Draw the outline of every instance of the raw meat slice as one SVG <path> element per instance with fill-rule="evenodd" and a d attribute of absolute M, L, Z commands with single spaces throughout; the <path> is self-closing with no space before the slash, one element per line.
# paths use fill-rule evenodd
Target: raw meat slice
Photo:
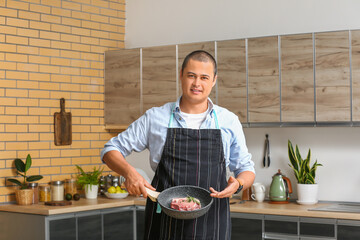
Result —
<path fill-rule="evenodd" d="M 201 207 L 200 201 L 198 199 L 191 197 L 188 197 L 184 198 L 176 198 L 172 199 L 171 205 L 170 207 L 177 210 L 182 211 L 192 211 L 198 209 L 202 208 Z"/>

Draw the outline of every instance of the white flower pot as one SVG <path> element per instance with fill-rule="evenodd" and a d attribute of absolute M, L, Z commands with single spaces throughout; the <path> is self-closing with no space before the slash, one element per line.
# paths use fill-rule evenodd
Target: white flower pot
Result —
<path fill-rule="evenodd" d="M 94 185 L 86 184 L 85 187 L 85 195 L 86 199 L 96 199 L 98 195 L 98 185 Z"/>
<path fill-rule="evenodd" d="M 316 204 L 318 201 L 318 184 L 297 184 L 297 189 L 298 199 L 297 201 L 299 204 L 303 204 L 307 205 Z"/>

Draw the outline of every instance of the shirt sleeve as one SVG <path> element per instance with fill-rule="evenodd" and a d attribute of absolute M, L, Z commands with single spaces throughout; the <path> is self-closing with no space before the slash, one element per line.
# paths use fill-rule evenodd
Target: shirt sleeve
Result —
<path fill-rule="evenodd" d="M 118 151 L 125 157 L 129 155 L 133 151 L 140 152 L 147 148 L 148 131 L 146 131 L 148 125 L 147 122 L 148 116 L 145 114 L 131 124 L 127 129 L 116 136 L 110 139 L 105 145 L 101 153 L 101 159 L 103 162 L 103 158 L 106 153 L 113 150 Z"/>
<path fill-rule="evenodd" d="M 237 117 L 235 117 L 232 126 L 233 135 L 232 140 L 230 147 L 230 153 L 229 158 L 230 162 L 229 164 L 229 168 L 234 174 L 236 176 L 240 173 L 244 171 L 250 171 L 255 173 L 254 163 L 252 160 L 252 156 L 248 151 L 248 149 L 246 145 L 246 142 L 241 123 L 240 122 Z"/>

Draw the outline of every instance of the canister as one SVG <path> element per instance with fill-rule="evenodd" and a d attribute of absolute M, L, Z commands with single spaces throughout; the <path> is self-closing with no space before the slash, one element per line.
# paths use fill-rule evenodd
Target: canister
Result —
<path fill-rule="evenodd" d="M 62 181 L 55 181 L 51 182 L 51 193 L 52 201 L 63 201 L 64 199 L 64 182 Z"/>
<path fill-rule="evenodd" d="M 28 183 L 28 187 L 29 189 L 33 189 L 33 198 L 32 202 L 33 204 L 37 204 L 39 201 L 39 190 L 38 183 L 30 182 L 32 183 Z"/>
<path fill-rule="evenodd" d="M 51 201 L 51 190 L 49 185 L 43 185 L 45 186 L 40 186 L 39 189 L 39 201 L 42 202 L 46 202 Z"/>

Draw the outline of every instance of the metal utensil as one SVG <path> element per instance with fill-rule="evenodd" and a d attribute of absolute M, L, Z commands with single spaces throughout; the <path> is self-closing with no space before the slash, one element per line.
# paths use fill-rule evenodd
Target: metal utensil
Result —
<path fill-rule="evenodd" d="M 265 143 L 265 149 L 264 153 L 263 166 L 266 167 L 266 166 L 269 167 L 271 162 L 270 159 L 270 149 L 269 138 L 268 140 L 269 135 L 268 134 L 264 135 L 266 136 Z"/>

